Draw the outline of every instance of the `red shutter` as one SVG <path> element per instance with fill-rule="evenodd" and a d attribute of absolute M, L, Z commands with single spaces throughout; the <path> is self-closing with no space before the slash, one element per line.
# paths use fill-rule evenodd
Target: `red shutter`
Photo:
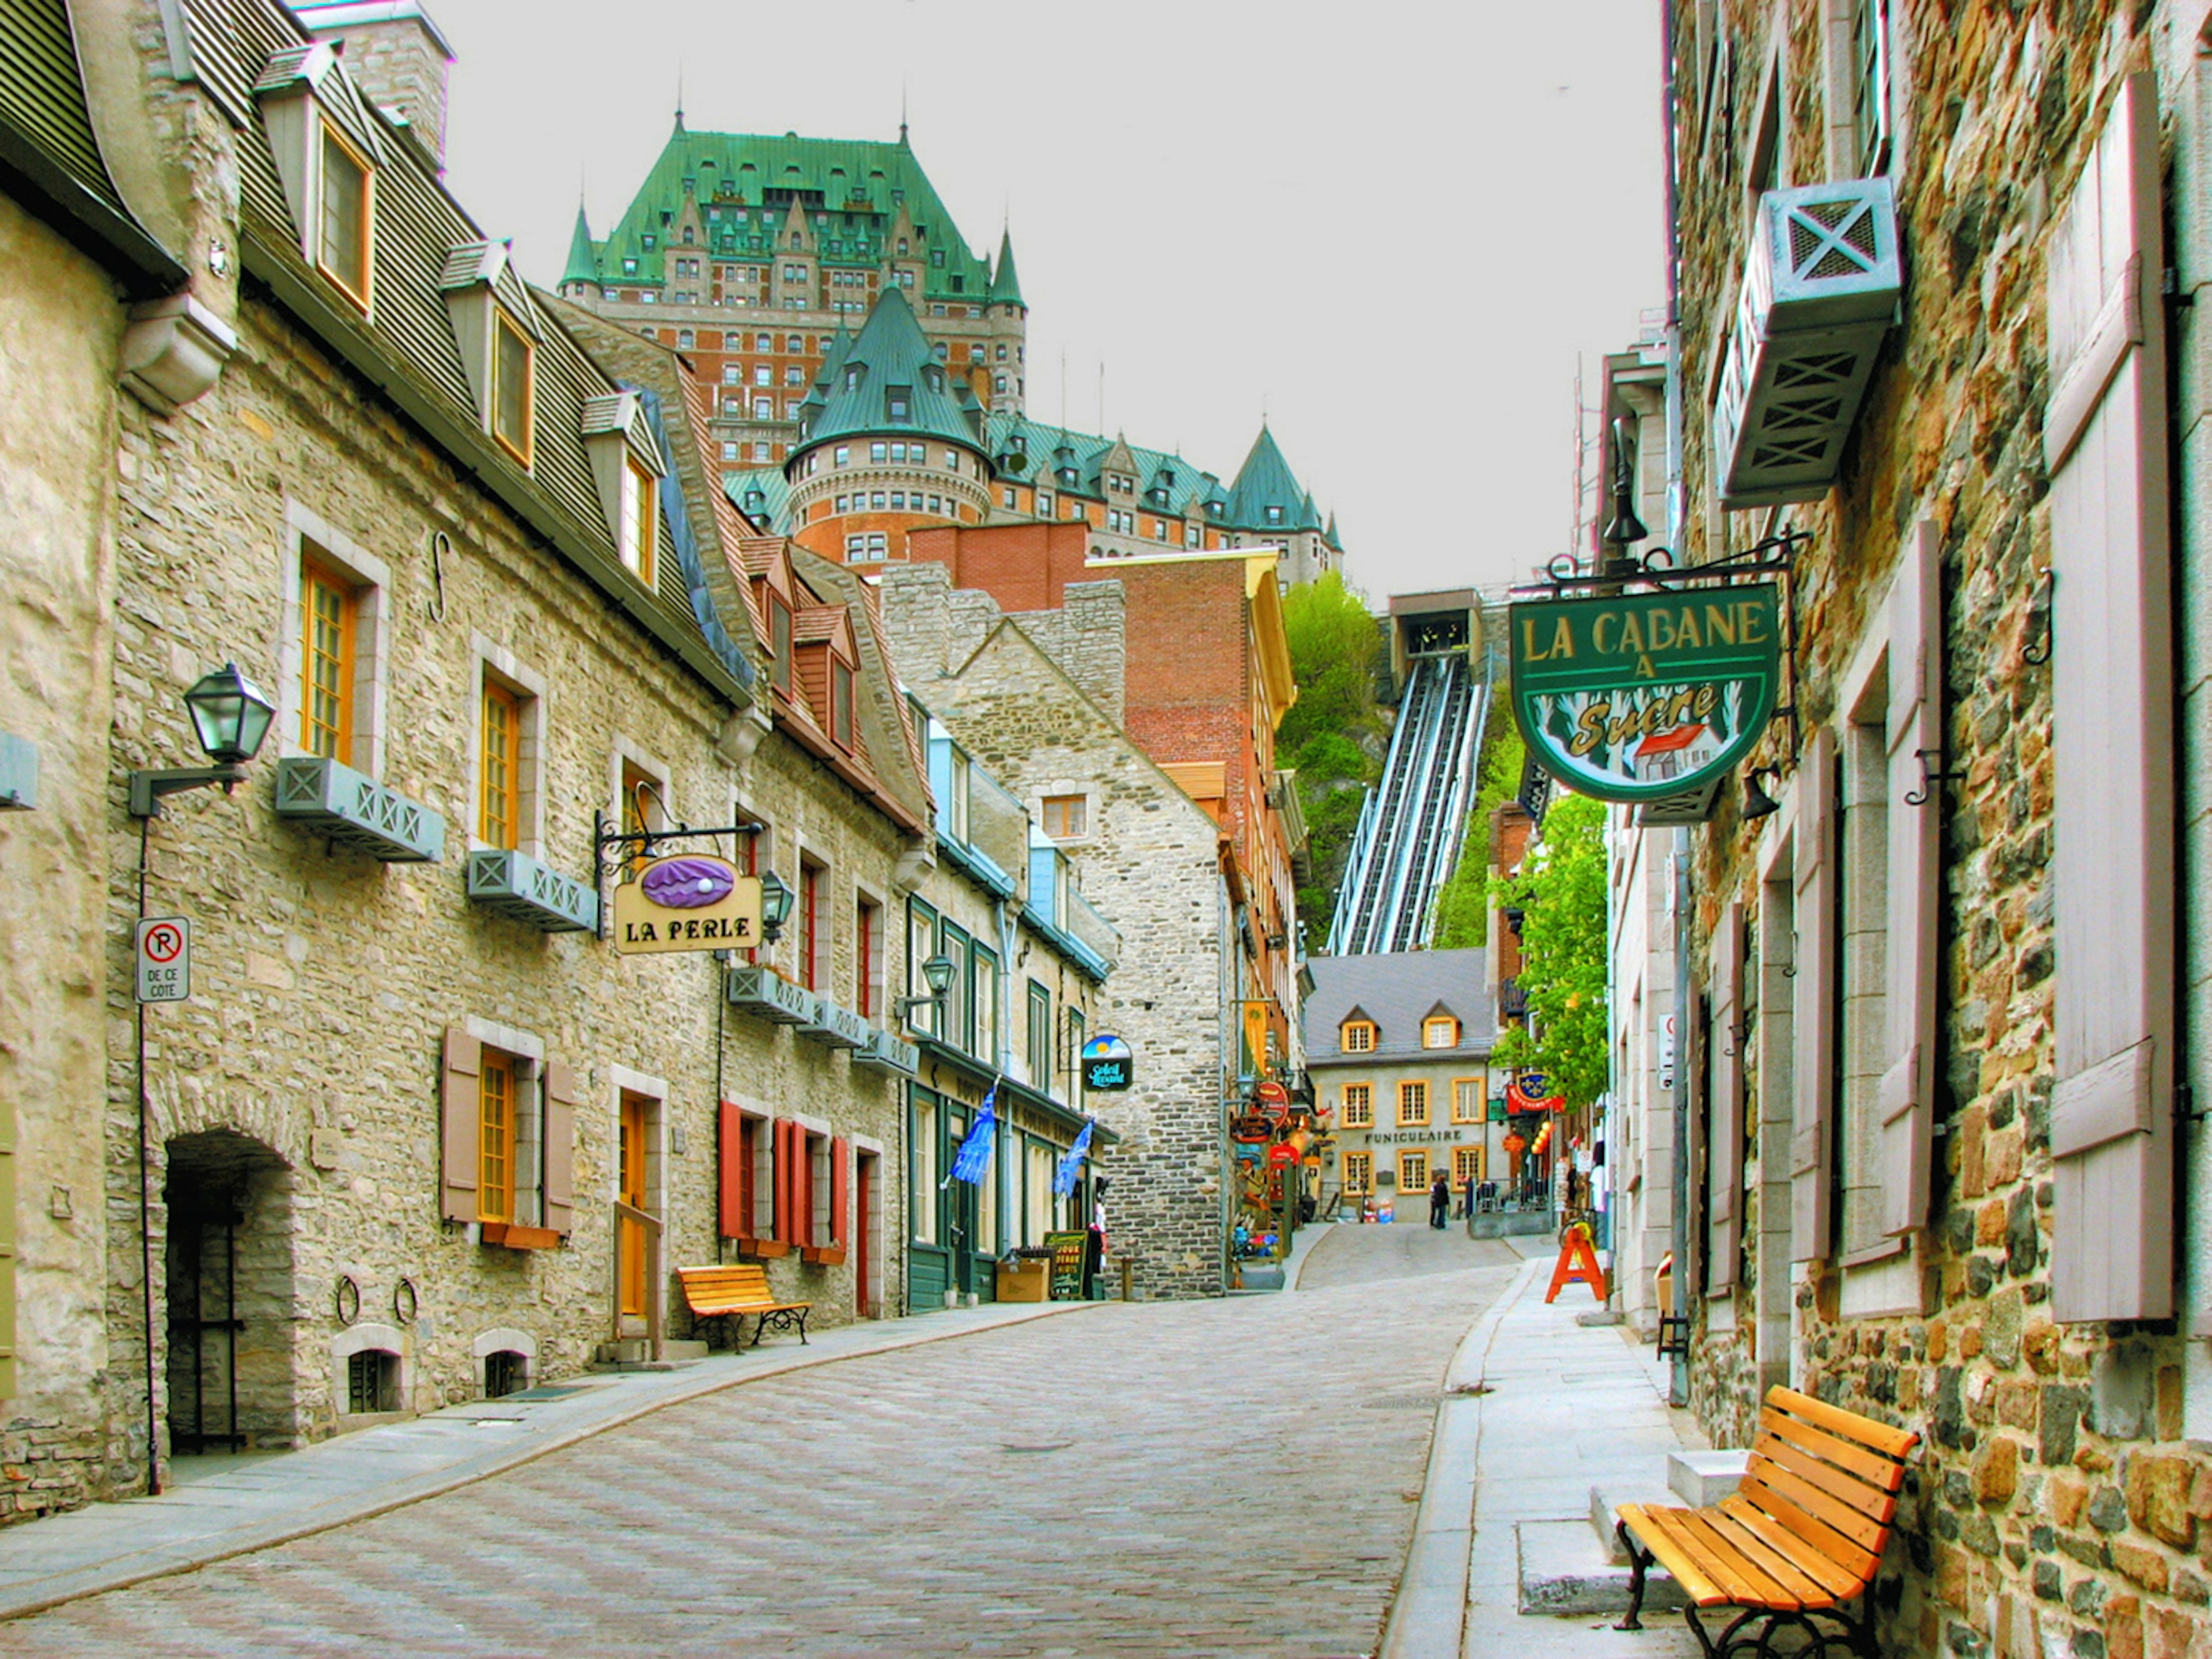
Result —
<path fill-rule="evenodd" d="M 1792 1196 L 1792 1261 L 1802 1261 L 1826 1257 L 1831 1240 L 1831 1135 L 1838 920 L 1834 858 L 1836 745 L 1831 728 L 1815 728 L 1806 745 L 1796 781 L 1793 844 L 1794 917 L 1797 944 L 1793 1005 L 1793 1122 L 1790 1162 Z"/>
<path fill-rule="evenodd" d="M 829 1242 L 833 1245 L 842 1246 L 848 1243 L 850 1232 L 848 1213 L 850 1187 L 849 1167 L 851 1154 L 848 1142 L 842 1137 L 833 1137 L 830 1143 L 831 1194 Z"/>
<path fill-rule="evenodd" d="M 1919 752 L 1927 750 L 1930 770 L 1946 769 L 1941 705 L 1942 641 L 1938 537 L 1935 526 L 1922 520 L 1906 538 L 1888 599 L 1887 868 L 1884 1071 L 1875 1101 L 1881 1125 L 1881 1231 L 1891 1237 L 1911 1234 L 1926 1224 L 1929 1210 L 1937 1045 L 1936 1024 L 1940 834 L 1946 799 L 1942 784 L 1926 782 Z"/>
<path fill-rule="evenodd" d="M 441 1084 L 442 1122 L 441 1189 L 441 1213 L 446 1219 L 472 1223 L 478 1218 L 481 1043 L 461 1026 L 449 1027 L 445 1033 Z"/>
<path fill-rule="evenodd" d="M 2050 1127 L 2054 1167 L 2051 1308 L 2061 1322 L 2168 1317 L 2173 1308 L 2176 877 L 2173 699 L 2158 118 L 2153 76 L 2129 76 L 2049 246 L 2048 332 L 2052 391 L 2045 419 L 2053 575 L 2053 704 L 2056 1081 Z"/>
<path fill-rule="evenodd" d="M 556 1060 L 544 1067 L 543 1113 L 544 1149 L 544 1225 L 564 1235 L 574 1230 L 574 1164 L 577 1085 L 574 1068 Z"/>
<path fill-rule="evenodd" d="M 752 1219 L 747 1201 L 749 1150 L 745 1144 L 743 1114 L 734 1103 L 725 1100 L 720 1103 L 718 1119 L 718 1159 L 719 1230 L 723 1237 L 750 1237 Z"/>
<path fill-rule="evenodd" d="M 1742 997 L 1744 967 L 1744 906 L 1739 901 L 1723 906 L 1713 944 L 1713 1018 L 1711 1034 L 1711 1124 L 1708 1176 L 1711 1249 L 1707 1284 L 1716 1294 L 1733 1289 L 1736 1282 L 1741 1237 L 1745 1061 Z"/>

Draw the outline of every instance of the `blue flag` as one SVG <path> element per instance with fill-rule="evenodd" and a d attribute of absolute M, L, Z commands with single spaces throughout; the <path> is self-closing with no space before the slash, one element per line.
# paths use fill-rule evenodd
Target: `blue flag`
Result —
<path fill-rule="evenodd" d="M 991 1153 L 996 1123 L 994 1107 L 997 1084 L 994 1080 L 963 1142 L 951 1170 L 951 1178 L 978 1185 L 983 1181 Z"/>
<path fill-rule="evenodd" d="M 1065 1197 L 1073 1192 L 1092 1136 L 1095 1121 L 1086 1121 L 1072 1146 L 1059 1162 L 1054 1176 L 1053 1189 L 1055 1197 Z"/>

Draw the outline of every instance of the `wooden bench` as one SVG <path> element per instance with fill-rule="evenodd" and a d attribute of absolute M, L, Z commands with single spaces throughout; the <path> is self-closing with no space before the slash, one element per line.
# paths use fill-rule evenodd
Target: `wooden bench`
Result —
<path fill-rule="evenodd" d="M 1707 1659 L 1769 1658 L 1776 1634 L 1787 1626 L 1803 1631 L 1812 1650 L 1844 1645 L 1866 1659 L 1878 1659 L 1869 1610 L 1847 1611 L 1871 1586 L 1893 1521 L 1906 1460 L 1920 1437 L 1778 1386 L 1767 1396 L 1746 1475 L 1738 1491 L 1714 1506 L 1695 1509 L 1630 1504 L 1619 1509 L 1615 1528 L 1632 1564 L 1631 1607 L 1621 1630 L 1638 1630 L 1648 1568 L 1656 1562 L 1673 1577 L 1690 1602 L 1684 1613 Z M 1743 1609 L 1716 1638 L 1709 1637 L 1696 1612 L 1714 1606 Z M 1814 1622 L 1816 1616 L 1834 1621 L 1841 1634 L 1828 1633 Z"/>
<path fill-rule="evenodd" d="M 755 1347 L 770 1325 L 781 1329 L 796 1329 L 804 1346 L 807 1341 L 805 1326 L 811 1303 L 777 1301 L 769 1288 L 764 1268 L 755 1262 L 678 1267 L 678 1272 L 690 1313 L 696 1320 L 724 1317 L 732 1319 L 732 1348 L 743 1346 L 743 1320 L 748 1313 L 756 1318 Z"/>

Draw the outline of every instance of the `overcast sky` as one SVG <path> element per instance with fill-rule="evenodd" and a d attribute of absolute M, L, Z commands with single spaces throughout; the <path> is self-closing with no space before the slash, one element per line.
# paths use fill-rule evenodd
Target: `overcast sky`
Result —
<path fill-rule="evenodd" d="M 454 48 L 448 180 L 489 234 L 513 236 L 525 273 L 548 285 L 560 277 L 580 183 L 599 235 L 630 199 L 669 135 L 678 83 L 691 129 L 894 140 L 904 100 L 915 151 L 972 247 L 991 254 L 1008 220 L 1030 315 L 1030 407 L 1035 416 L 1180 452 L 1229 479 L 1267 416 L 1294 471 L 1341 524 L 1351 579 L 1378 605 L 1389 592 L 1515 580 L 1568 544 L 1571 526 L 1575 374 L 1635 338 L 1641 313 L 1663 304 L 1657 7 L 1648 0 L 1317 4 L 1310 0 L 1127 0 L 1084 7 L 1048 0 L 426 0 Z"/>

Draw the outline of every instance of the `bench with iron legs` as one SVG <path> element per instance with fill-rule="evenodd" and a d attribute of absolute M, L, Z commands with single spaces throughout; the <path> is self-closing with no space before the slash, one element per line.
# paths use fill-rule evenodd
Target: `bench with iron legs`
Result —
<path fill-rule="evenodd" d="M 756 1348 L 767 1329 L 796 1330 L 804 1346 L 807 1340 L 805 1327 L 811 1302 L 784 1302 L 774 1297 L 768 1285 L 764 1268 L 755 1262 L 679 1267 L 677 1271 L 694 1320 L 731 1318 L 732 1349 L 743 1346 L 743 1322 L 749 1313 L 757 1323 L 752 1345 Z"/>
<path fill-rule="evenodd" d="M 1656 1563 L 1673 1577 L 1689 1601 L 1684 1613 L 1707 1659 L 1772 1659 L 1777 1637 L 1793 1630 L 1804 1639 L 1789 1650 L 1825 1659 L 1830 1649 L 1842 1649 L 1861 1659 L 1879 1659 L 1865 1601 L 1893 1525 L 1906 1460 L 1920 1437 L 1778 1386 L 1769 1392 L 1745 1477 L 1738 1491 L 1716 1505 L 1695 1509 L 1632 1504 L 1619 1510 L 1615 1528 L 1632 1564 L 1631 1607 L 1620 1630 L 1638 1630 L 1647 1570 Z M 1741 1610 L 1715 1637 L 1697 1617 L 1700 1607 Z"/>

